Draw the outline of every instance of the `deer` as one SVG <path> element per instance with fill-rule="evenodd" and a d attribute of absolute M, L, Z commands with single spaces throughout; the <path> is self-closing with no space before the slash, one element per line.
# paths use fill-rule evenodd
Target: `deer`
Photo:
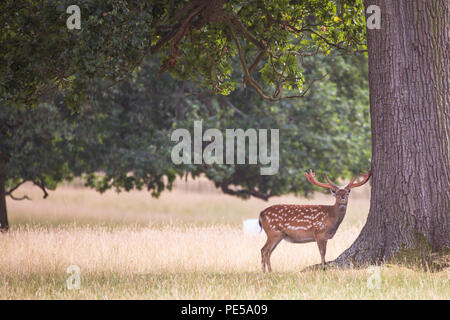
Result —
<path fill-rule="evenodd" d="M 306 205 L 284 204 L 273 205 L 263 210 L 259 216 L 259 225 L 265 232 L 267 236 L 267 241 L 261 250 L 262 264 L 262 270 L 264 274 L 267 265 L 268 273 L 272 271 L 270 261 L 270 257 L 275 248 L 283 239 L 289 242 L 296 243 L 301 243 L 316 242 L 321 256 L 321 265 L 323 270 L 325 270 L 325 258 L 327 241 L 333 238 L 339 226 L 345 217 L 349 196 L 351 189 L 364 185 L 369 179 L 371 175 L 371 171 L 367 169 L 366 174 L 359 174 L 363 179 L 359 182 L 355 182 L 360 176 L 355 176 L 346 187 L 342 188 L 337 187 L 326 175 L 327 184 L 320 182 L 315 179 L 315 175 L 311 169 L 309 174 L 305 172 L 305 177 L 310 183 L 326 189 L 330 189 L 332 194 L 336 198 L 335 205 Z"/>

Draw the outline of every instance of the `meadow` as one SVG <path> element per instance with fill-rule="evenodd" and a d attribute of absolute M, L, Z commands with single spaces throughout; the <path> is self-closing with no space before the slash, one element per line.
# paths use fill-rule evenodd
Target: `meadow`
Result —
<path fill-rule="evenodd" d="M 141 191 L 118 193 L 111 191 L 101 194 L 73 183 L 61 186 L 45 200 L 35 187 L 27 184 L 17 191 L 17 195 L 27 193 L 33 201 L 8 201 L 11 231 L 0 235 L 0 299 L 449 299 L 449 271 L 432 272 L 395 265 L 354 269 L 304 270 L 309 266 L 321 262 L 316 244 L 294 244 L 282 242 L 272 254 L 273 274 L 261 273 L 260 250 L 265 241 L 265 233 L 243 234 L 242 219 L 257 218 L 261 210 L 274 203 L 327 204 L 334 202 L 330 195 L 320 193 L 309 199 L 289 195 L 272 199 L 268 202 L 255 199 L 244 200 L 221 194 L 203 179 L 178 183 L 172 192 L 166 192 L 158 199 L 151 198 L 147 192 Z M 364 224 L 369 208 L 369 187 L 365 186 L 351 194 L 347 215 L 334 238 L 328 244 L 326 261 L 334 259 L 355 240 Z M 66 280 L 71 276 L 66 269 L 73 265 L 80 267 L 81 284 L 79 289 L 69 289 Z"/>

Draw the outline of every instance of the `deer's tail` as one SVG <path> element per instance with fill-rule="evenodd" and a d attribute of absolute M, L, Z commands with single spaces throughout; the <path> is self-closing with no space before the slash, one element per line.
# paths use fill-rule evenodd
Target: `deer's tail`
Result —
<path fill-rule="evenodd" d="M 261 221 L 264 212 L 261 212 L 259 216 L 259 220 L 258 220 L 260 228 L 260 232 L 263 230 L 262 225 L 262 219 Z"/>

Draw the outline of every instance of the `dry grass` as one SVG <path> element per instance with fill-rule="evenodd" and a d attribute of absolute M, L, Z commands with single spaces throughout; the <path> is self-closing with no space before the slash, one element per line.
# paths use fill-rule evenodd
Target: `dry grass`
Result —
<path fill-rule="evenodd" d="M 366 284 L 373 271 L 365 270 L 333 270 L 300 272 L 304 267 L 321 261 L 315 244 L 295 245 L 283 242 L 275 251 L 272 257 L 273 274 L 263 275 L 260 271 L 260 250 L 265 240 L 263 233 L 251 236 L 242 234 L 242 218 L 256 218 L 261 210 L 270 204 L 255 199 L 246 201 L 223 195 L 208 188 L 199 193 L 196 187 L 193 192 L 180 185 L 174 192 L 165 194 L 158 200 L 152 199 L 144 192 L 116 193 L 110 192 L 100 195 L 91 190 L 65 186 L 52 193 L 48 200 L 41 200 L 36 190 L 29 186 L 23 188 L 37 200 L 30 202 L 8 202 L 12 227 L 11 232 L 0 236 L 0 298 L 8 299 L 25 298 L 51 299 L 58 298 L 96 298 L 201 299 L 205 298 L 220 299 L 358 299 L 362 298 L 417 299 L 449 299 L 448 272 L 430 273 L 405 269 L 398 266 L 384 266 L 379 269 L 380 283 L 374 290 Z M 333 240 L 328 243 L 327 260 L 333 259 L 353 242 L 363 225 L 368 211 L 367 189 L 351 195 L 348 215 Z M 81 268 L 82 284 L 80 290 L 68 290 L 65 282 L 68 277 L 66 270 L 72 264 Z M 269 203 L 331 203 L 331 196 L 318 195 L 312 200 L 299 199 L 291 196 L 274 199 Z"/>
<path fill-rule="evenodd" d="M 192 181 L 177 184 L 174 191 L 163 193 L 159 199 L 152 198 L 145 191 L 135 191 L 119 193 L 108 191 L 103 194 L 99 194 L 93 190 L 68 186 L 63 186 L 52 192 L 48 199 L 43 199 L 40 190 L 30 185 L 26 185 L 16 192 L 17 197 L 23 194 L 29 194 L 33 201 L 14 201 L 8 198 L 8 206 L 10 213 L 10 220 L 12 225 L 51 225 L 72 224 L 83 225 L 87 224 L 117 226 L 117 225 L 164 226 L 168 223 L 178 225 L 184 224 L 201 226 L 210 225 L 229 225 L 240 227 L 244 218 L 257 218 L 260 211 L 270 205 L 279 203 L 316 204 L 333 203 L 333 198 L 326 194 L 318 194 L 312 199 L 304 199 L 292 196 L 286 196 L 273 198 L 268 202 L 257 199 L 241 200 L 235 197 L 223 194 L 217 191 L 204 180 L 199 178 L 200 182 Z M 344 224 L 362 226 L 368 211 L 368 188 L 353 191 Z"/>

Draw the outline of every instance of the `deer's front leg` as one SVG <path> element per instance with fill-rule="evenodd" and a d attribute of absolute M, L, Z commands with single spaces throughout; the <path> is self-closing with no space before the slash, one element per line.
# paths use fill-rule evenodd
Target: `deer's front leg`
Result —
<path fill-rule="evenodd" d="M 319 250 L 320 251 L 322 268 L 325 269 L 325 258 L 326 250 L 327 240 L 320 237 L 317 237 L 316 240 Z"/>

